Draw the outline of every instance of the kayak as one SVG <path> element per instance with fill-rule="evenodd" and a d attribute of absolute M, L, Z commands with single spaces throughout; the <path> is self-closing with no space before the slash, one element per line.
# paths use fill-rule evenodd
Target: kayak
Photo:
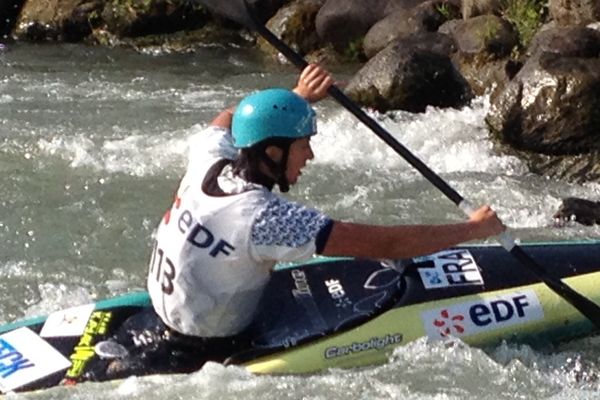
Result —
<path fill-rule="evenodd" d="M 437 339 L 457 338 L 473 346 L 486 347 L 505 341 L 531 344 L 537 346 L 569 340 L 594 333 L 595 326 L 567 302 L 549 288 L 501 247 L 475 245 L 456 247 L 426 256 L 405 260 L 374 260 L 347 258 L 316 258 L 307 263 L 279 266 L 273 273 L 253 322 L 246 331 L 248 347 L 222 356 L 225 364 L 242 366 L 256 374 L 290 374 L 311 373 L 333 368 L 350 368 L 384 363 L 395 348 L 422 337 Z M 35 390 L 86 381 L 86 371 L 96 367 L 106 355 L 104 345 L 128 319 L 152 309 L 147 292 L 137 292 L 54 312 L 49 315 L 15 322 L 0 327 L 0 388 L 2 392 Z M 590 300 L 600 303 L 600 241 L 523 244 L 523 249 L 553 277 L 559 279 Z"/>

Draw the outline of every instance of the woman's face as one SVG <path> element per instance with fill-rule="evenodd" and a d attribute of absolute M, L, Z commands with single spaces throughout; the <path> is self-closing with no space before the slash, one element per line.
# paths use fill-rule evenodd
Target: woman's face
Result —
<path fill-rule="evenodd" d="M 289 148 L 288 158 L 286 168 L 286 177 L 289 184 L 292 185 L 296 183 L 302 173 L 301 171 L 306 165 L 307 161 L 314 158 L 314 154 L 310 145 L 310 137 L 307 137 L 299 139 L 292 142 Z M 278 163 L 281 161 L 283 153 L 282 149 L 276 146 L 268 146 L 265 153 L 274 161 Z"/>
<path fill-rule="evenodd" d="M 296 183 L 302 173 L 301 170 L 305 167 L 308 160 L 311 160 L 315 157 L 310 144 L 310 137 L 305 137 L 294 141 L 290 146 L 287 164 L 286 175 L 289 184 L 291 185 Z"/>

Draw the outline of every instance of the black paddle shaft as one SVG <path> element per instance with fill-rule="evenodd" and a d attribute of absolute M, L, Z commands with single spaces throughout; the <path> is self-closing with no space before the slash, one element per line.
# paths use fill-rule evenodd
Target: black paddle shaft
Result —
<path fill-rule="evenodd" d="M 464 199 L 461 195 L 450 186 L 409 150 L 399 142 L 387 131 L 378 124 L 375 120 L 370 117 L 338 88 L 332 84 L 328 90 L 329 95 L 350 112 L 368 127 L 382 140 L 402 157 L 454 203 L 458 206 Z M 269 30 L 263 25 L 255 24 L 256 31 L 291 62 L 300 69 L 304 69 L 308 64 L 302 57 L 278 38 Z"/>
<path fill-rule="evenodd" d="M 461 195 L 388 132 L 369 116 L 333 84 L 328 90 L 329 95 L 367 126 L 381 139 L 416 169 L 431 183 L 456 205 L 460 207 L 465 200 Z M 246 0 L 198 0 L 212 10 L 245 26 L 256 31 L 294 65 L 302 70 L 309 64 L 301 56 L 282 41 L 261 23 L 257 20 L 254 5 Z M 511 243 L 507 245 L 502 243 L 506 250 L 557 294 L 568 302 L 600 329 L 600 307 L 591 300 L 577 292 L 560 280 L 549 275 L 546 270 L 526 253 L 510 239 Z"/>

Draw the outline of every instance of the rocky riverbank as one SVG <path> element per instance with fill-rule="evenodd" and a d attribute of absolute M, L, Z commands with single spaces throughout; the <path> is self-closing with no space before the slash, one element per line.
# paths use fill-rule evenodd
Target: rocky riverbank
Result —
<path fill-rule="evenodd" d="M 421 113 L 427 107 L 463 107 L 476 95 L 490 92 L 491 106 L 486 121 L 499 151 L 515 154 L 527 161 L 531 171 L 552 177 L 577 181 L 600 181 L 600 5 L 600 1 L 534 0 L 337 0 L 256 0 L 261 19 L 271 31 L 308 59 L 329 65 L 358 61 L 361 66 L 346 87 L 347 94 L 362 105 L 383 111 L 395 109 Z M 284 62 L 268 44 L 233 22 L 215 15 L 193 0 L 9 0 L 1 4 L 0 19 L 7 22 L 2 28 L 3 41 L 69 41 L 108 46 L 129 46 L 137 49 L 158 48 L 163 52 L 192 51 L 198 46 L 209 44 L 256 46 L 274 63 Z"/>

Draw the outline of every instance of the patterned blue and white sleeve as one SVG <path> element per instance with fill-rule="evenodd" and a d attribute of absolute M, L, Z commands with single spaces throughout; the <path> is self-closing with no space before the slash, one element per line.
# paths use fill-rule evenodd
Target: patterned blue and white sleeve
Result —
<path fill-rule="evenodd" d="M 304 260 L 322 252 L 334 222 L 331 218 L 314 209 L 274 196 L 258 211 L 251 229 L 251 244 L 255 252 L 261 259 L 287 262 Z"/>

